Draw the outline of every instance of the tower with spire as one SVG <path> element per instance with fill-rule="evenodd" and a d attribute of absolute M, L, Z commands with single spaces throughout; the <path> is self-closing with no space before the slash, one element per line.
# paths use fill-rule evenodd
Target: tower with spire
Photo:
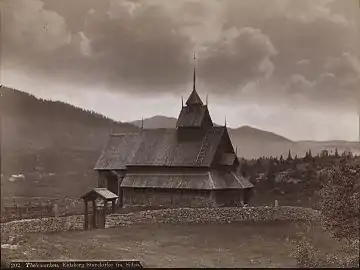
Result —
<path fill-rule="evenodd" d="M 213 123 L 208 109 L 207 103 L 204 105 L 196 89 L 196 69 L 194 65 L 193 74 L 193 87 L 192 91 L 187 100 L 182 108 L 177 121 L 176 126 L 180 134 L 184 130 L 192 130 L 192 136 L 198 137 L 194 133 L 202 134 L 208 130 L 208 129 L 213 127 Z M 196 59 L 195 53 L 193 59 Z"/>

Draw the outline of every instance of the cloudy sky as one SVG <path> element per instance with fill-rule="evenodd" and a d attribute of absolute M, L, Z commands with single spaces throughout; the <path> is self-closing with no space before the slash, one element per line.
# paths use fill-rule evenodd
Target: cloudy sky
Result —
<path fill-rule="evenodd" d="M 209 93 L 209 109 L 215 122 L 222 124 L 226 115 L 228 126 L 237 127 L 245 124 L 275 132 L 295 140 L 324 140 L 335 139 L 358 140 L 358 113 L 360 106 L 360 8 L 358 0 L 160 0 L 1 0 L 1 83 L 42 97 L 65 101 L 76 105 L 94 110 L 117 120 L 126 121 L 157 115 L 178 116 L 181 105 L 180 96 L 187 97 L 191 90 L 193 65 L 197 66 L 197 88 L 203 99 Z M 196 64 L 192 59 L 193 50 L 197 52 Z"/>

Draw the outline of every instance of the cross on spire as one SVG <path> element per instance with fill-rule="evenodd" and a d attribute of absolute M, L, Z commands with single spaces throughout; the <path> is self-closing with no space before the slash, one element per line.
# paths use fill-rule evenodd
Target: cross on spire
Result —
<path fill-rule="evenodd" d="M 196 78 L 195 65 L 196 55 L 194 51 L 193 56 L 194 62 L 194 66 L 193 81 L 193 90 L 196 90 Z"/>
<path fill-rule="evenodd" d="M 196 80 L 195 63 L 194 66 L 193 83 L 193 90 L 188 99 L 186 102 L 186 105 L 203 105 L 203 104 L 196 90 Z M 195 62 L 196 56 L 194 51 L 193 58 Z"/>

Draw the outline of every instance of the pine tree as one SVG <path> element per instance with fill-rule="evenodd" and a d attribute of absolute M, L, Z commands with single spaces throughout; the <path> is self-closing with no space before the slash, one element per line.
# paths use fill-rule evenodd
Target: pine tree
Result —
<path fill-rule="evenodd" d="M 335 152 L 335 157 L 339 157 L 338 150 L 336 147 Z"/>
<path fill-rule="evenodd" d="M 290 161 L 292 160 L 291 152 L 289 148 L 288 156 L 287 160 Z"/>

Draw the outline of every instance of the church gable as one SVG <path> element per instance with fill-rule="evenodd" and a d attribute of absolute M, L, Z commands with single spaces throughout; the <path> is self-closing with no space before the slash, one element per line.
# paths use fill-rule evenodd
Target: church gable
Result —
<path fill-rule="evenodd" d="M 205 110 L 204 106 L 200 106 L 202 107 L 184 107 L 182 108 L 177 121 L 176 127 L 201 127 L 205 116 Z"/>
<path fill-rule="evenodd" d="M 222 166 L 232 166 L 237 164 L 238 160 L 235 152 L 229 135 L 226 128 L 225 127 L 225 131 L 223 134 L 215 152 L 214 158 L 211 166 L 213 167 Z"/>
<path fill-rule="evenodd" d="M 187 101 L 186 100 L 186 104 L 187 106 L 198 105 L 202 106 L 203 104 L 203 103 L 196 90 L 195 91 L 195 87 L 194 85 L 194 89 L 190 95 Z"/>
<path fill-rule="evenodd" d="M 196 128 L 205 127 L 209 127 L 213 126 L 213 125 L 207 106 L 203 105 L 199 106 L 187 106 L 182 108 L 178 118 L 176 126 L 177 128 L 188 127 L 198 127 Z"/>

